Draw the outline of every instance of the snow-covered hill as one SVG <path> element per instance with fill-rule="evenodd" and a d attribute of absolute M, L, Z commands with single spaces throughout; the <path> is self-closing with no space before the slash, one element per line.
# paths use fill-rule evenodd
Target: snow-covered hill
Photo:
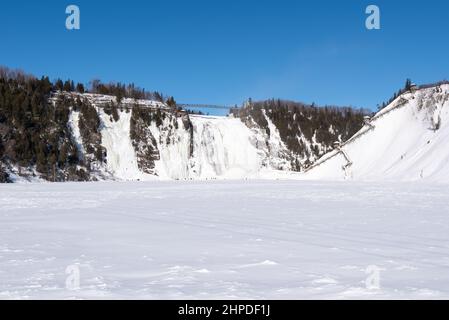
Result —
<path fill-rule="evenodd" d="M 388 106 L 377 114 L 352 138 L 338 149 L 327 154 L 314 165 L 304 176 L 309 179 L 340 180 L 344 179 L 367 180 L 383 180 L 412 181 L 424 179 L 434 181 L 449 181 L 449 85 L 446 84 L 405 93 L 399 97 Z"/>

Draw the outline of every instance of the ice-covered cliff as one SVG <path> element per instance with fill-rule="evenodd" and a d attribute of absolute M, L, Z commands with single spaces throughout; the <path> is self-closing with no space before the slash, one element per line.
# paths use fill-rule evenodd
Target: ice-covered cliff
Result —
<path fill-rule="evenodd" d="M 115 99 L 102 96 L 88 95 L 89 101 L 97 114 L 100 123 L 101 145 L 105 155 L 101 161 L 95 158 L 90 160 L 90 169 L 95 179 L 138 180 L 167 179 L 187 180 L 192 179 L 239 179 L 265 176 L 280 170 L 291 170 L 291 165 L 288 157 L 290 153 L 280 137 L 279 133 L 269 119 L 271 134 L 267 134 L 263 129 L 255 127 L 250 128 L 238 118 L 190 115 L 177 111 L 173 111 L 165 105 L 156 106 L 147 102 L 139 102 L 133 105 L 117 107 L 115 116 L 107 111 L 109 104 Z M 79 110 L 70 110 L 69 125 L 73 141 L 77 147 L 80 160 L 91 157 L 87 152 L 85 136 L 90 136 L 82 133 L 83 129 Z"/>

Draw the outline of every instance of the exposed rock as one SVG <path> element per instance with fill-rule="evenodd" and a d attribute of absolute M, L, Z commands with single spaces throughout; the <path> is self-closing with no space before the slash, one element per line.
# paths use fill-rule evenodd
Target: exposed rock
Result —
<path fill-rule="evenodd" d="M 142 172 L 149 174 L 156 174 L 154 170 L 155 168 L 155 161 L 160 160 L 160 156 L 156 140 L 151 132 L 150 127 L 153 120 L 153 113 L 155 112 L 150 109 L 134 108 L 132 111 L 131 121 L 130 136 L 134 148 L 136 152 L 136 155 L 139 168 Z"/>

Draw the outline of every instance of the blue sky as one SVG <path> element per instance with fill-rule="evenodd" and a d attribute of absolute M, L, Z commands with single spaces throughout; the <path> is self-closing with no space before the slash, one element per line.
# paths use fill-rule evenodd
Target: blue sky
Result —
<path fill-rule="evenodd" d="M 172 0 L 126 1 L 16 1 L 1 2 L 0 11 L 0 64 L 15 68 L 20 68 L 39 76 L 69 78 L 85 83 L 94 78 L 110 81 L 132 82 L 149 90 L 157 90 L 172 95 L 181 103 L 239 104 L 248 97 L 258 100 L 273 97 L 323 104 L 351 105 L 374 109 L 378 103 L 389 98 L 409 77 L 418 83 L 432 82 L 449 78 L 449 2 L 445 0 L 414 1 L 396 0 L 342 0 L 288 1 L 240 0 L 176 1 Z M 81 31 L 69 31 L 65 29 L 65 7 L 70 4 L 79 5 L 81 12 Z M 377 4 L 381 10 L 381 30 L 368 31 L 365 27 L 365 8 L 370 4 Z"/>

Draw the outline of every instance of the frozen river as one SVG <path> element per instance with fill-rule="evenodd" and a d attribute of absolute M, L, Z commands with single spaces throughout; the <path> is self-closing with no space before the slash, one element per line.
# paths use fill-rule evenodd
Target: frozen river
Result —
<path fill-rule="evenodd" d="M 93 299 L 120 298 L 155 299 L 308 299 L 449 298 L 449 186 L 417 183 L 355 183 L 287 181 L 209 181 L 205 182 L 166 182 L 31 184 L 0 185 L 0 299 L 31 298 Z"/>

